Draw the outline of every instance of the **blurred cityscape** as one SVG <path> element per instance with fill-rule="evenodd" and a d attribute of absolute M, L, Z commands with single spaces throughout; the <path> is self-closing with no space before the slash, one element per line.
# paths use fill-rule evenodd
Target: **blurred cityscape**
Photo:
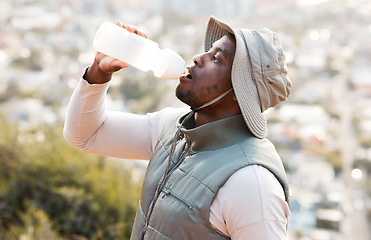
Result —
<path fill-rule="evenodd" d="M 214 15 L 237 27 L 257 28 L 265 26 L 277 32 L 282 41 L 288 64 L 290 77 L 294 88 L 289 100 L 266 112 L 269 122 L 269 138 L 274 142 L 283 160 L 289 176 L 292 193 L 291 208 L 292 213 L 288 227 L 289 239 L 308 240 L 370 240 L 371 219 L 370 182 L 368 176 L 371 172 L 371 2 L 367 0 L 229 0 L 156 0 L 152 1 L 136 0 L 60 0 L 56 1 L 42 0 L 1 0 L 0 5 L 0 111 L 5 113 L 9 121 L 18 121 L 21 129 L 27 129 L 39 123 L 52 124 L 63 121 L 69 98 L 78 80 L 94 58 L 92 43 L 96 31 L 100 23 L 105 20 L 113 21 L 117 20 L 138 26 L 162 47 L 175 49 L 190 63 L 194 55 L 202 51 L 204 33 L 208 16 Z M 110 94 L 110 109 L 139 112 L 151 111 L 167 106 L 177 106 L 173 91 L 176 82 L 164 81 L 130 68 L 125 72 L 116 74 Z M 161 89 L 153 96 L 149 96 L 143 88 L 149 87 Z M 129 89 L 141 89 L 139 97 L 130 96 Z M 149 79 L 144 86 L 141 81 Z M 134 79 L 129 83 L 125 80 L 129 78 Z"/>

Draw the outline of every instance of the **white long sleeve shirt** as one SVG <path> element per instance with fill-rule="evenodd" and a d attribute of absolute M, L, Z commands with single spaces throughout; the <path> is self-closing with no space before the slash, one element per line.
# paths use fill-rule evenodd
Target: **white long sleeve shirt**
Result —
<path fill-rule="evenodd" d="M 78 149 L 91 153 L 120 158 L 149 160 L 152 154 L 162 129 L 171 115 L 176 114 L 186 109 L 167 108 L 158 112 L 142 115 L 138 115 L 129 113 L 108 111 L 106 106 L 105 97 L 109 84 L 90 84 L 81 78 L 70 100 L 65 123 L 64 134 L 67 141 Z M 234 240 L 270 240 L 287 239 L 286 228 L 290 211 L 284 195 L 283 188 L 273 174 L 263 167 L 253 165 L 241 169 L 234 173 L 220 189 L 210 209 L 210 223 L 220 233 Z"/>

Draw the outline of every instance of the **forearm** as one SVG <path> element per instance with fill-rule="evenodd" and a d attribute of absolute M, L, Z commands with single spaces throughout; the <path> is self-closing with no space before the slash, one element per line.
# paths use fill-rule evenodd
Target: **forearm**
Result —
<path fill-rule="evenodd" d="M 87 147 L 90 139 L 93 135 L 102 125 L 107 117 L 107 112 L 104 99 L 109 85 L 107 84 L 90 85 L 83 79 L 81 79 L 78 84 L 71 97 L 68 107 L 65 122 L 64 131 L 64 135 L 67 141 L 69 142 L 78 149 L 83 150 Z"/>
<path fill-rule="evenodd" d="M 109 111 L 106 109 L 105 98 L 106 92 L 108 88 L 108 84 L 101 84 L 91 85 L 86 80 L 81 79 L 72 96 L 68 108 L 65 122 L 64 135 L 67 141 L 77 149 L 91 153 L 108 156 L 131 159 L 149 159 L 156 144 L 162 128 L 166 123 L 168 118 L 179 111 L 163 111 L 142 115 L 138 115 L 130 113 Z"/>

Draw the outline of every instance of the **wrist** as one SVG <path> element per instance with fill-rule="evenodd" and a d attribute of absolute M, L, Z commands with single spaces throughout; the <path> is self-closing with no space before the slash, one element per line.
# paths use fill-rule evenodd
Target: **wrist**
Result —
<path fill-rule="evenodd" d="M 92 65 L 89 67 L 88 68 L 83 76 L 83 80 L 84 79 L 91 84 L 103 84 L 111 80 L 112 76 L 112 72 L 108 73 L 101 70 L 98 63 L 95 60 Z"/>

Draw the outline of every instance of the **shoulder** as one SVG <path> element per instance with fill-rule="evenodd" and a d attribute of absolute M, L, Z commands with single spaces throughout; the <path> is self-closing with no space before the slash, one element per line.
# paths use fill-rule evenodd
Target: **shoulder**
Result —
<path fill-rule="evenodd" d="M 156 122 L 161 125 L 165 125 L 170 122 L 175 121 L 179 118 L 184 114 L 190 111 L 189 110 L 188 108 L 173 108 L 169 107 L 162 109 L 162 110 L 151 113 L 147 113 L 146 116 L 152 120 L 154 122 Z"/>
<path fill-rule="evenodd" d="M 263 218 L 273 218 L 269 215 L 272 213 L 272 205 L 286 203 L 283 189 L 281 185 L 274 175 L 269 170 L 264 167 L 256 165 L 250 165 L 252 166 L 245 167 L 235 172 L 220 189 L 217 196 L 220 197 L 224 204 L 225 212 L 230 212 L 236 214 L 240 212 L 235 206 L 241 206 L 245 212 L 240 214 L 245 225 L 254 221 L 258 221 Z M 286 218 L 283 214 L 282 218 L 274 220 L 286 221 Z M 244 216 L 246 213 L 255 213 L 249 217 Z M 251 206 L 246 207 L 247 203 Z"/>
<path fill-rule="evenodd" d="M 161 134 L 166 126 L 172 125 L 176 126 L 176 121 L 184 114 L 190 111 L 186 108 L 165 108 L 161 110 L 156 112 L 151 113 L 147 113 L 146 115 L 148 122 L 148 128 L 151 136 L 152 142 L 152 149 L 154 149 Z"/>
<path fill-rule="evenodd" d="M 285 235 L 285 227 L 290 213 L 288 205 L 285 201 L 285 197 L 283 189 L 280 183 L 272 173 L 264 167 L 256 165 L 252 165 L 243 168 L 235 172 L 220 189 L 212 205 L 211 211 L 213 215 L 221 221 L 216 221 L 215 227 L 220 228 L 226 227 L 222 232 L 226 231 L 231 236 L 245 234 L 247 230 L 252 233 L 251 227 L 255 225 L 254 229 L 260 229 L 262 224 L 264 225 L 268 222 L 273 222 L 273 229 L 280 231 Z M 259 234 L 264 234 L 264 231 L 268 231 L 272 226 L 259 230 Z M 225 223 L 223 227 L 221 222 Z"/>

